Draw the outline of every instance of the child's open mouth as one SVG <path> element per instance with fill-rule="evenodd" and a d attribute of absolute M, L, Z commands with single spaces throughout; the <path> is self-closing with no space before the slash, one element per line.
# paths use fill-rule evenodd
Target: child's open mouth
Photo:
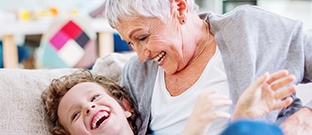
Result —
<path fill-rule="evenodd" d="M 106 119 L 110 116 L 110 112 L 109 112 L 105 110 L 101 110 L 96 114 L 94 115 L 92 120 L 91 123 L 91 130 L 97 129 L 97 128 L 103 124 Z"/>

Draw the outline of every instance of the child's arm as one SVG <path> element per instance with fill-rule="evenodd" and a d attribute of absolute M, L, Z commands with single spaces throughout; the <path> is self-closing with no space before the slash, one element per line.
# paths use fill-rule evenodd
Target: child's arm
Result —
<path fill-rule="evenodd" d="M 223 118 L 227 119 L 230 118 L 230 114 L 226 112 L 221 111 L 217 111 L 214 109 L 225 106 L 229 106 L 233 103 L 232 102 L 227 96 L 221 94 L 217 94 L 214 90 L 209 90 L 204 92 L 199 95 L 196 102 L 192 113 L 187 122 L 186 126 L 182 132 L 181 135 L 198 135 L 205 134 L 210 127 L 211 123 L 217 119 L 221 119 Z"/>
<path fill-rule="evenodd" d="M 289 97 L 287 99 L 286 97 L 295 92 L 295 88 L 293 85 L 287 86 L 295 80 L 294 76 L 288 74 L 287 70 L 283 70 L 269 75 L 267 73 L 257 79 L 250 87 L 246 89 L 240 97 L 234 111 L 233 118 L 235 120 L 242 118 L 255 118 L 266 114 L 274 110 L 279 109 L 286 107 L 291 103 L 293 99 Z M 230 114 L 226 112 L 218 111 L 214 109 L 226 106 L 230 106 L 233 102 L 226 96 L 221 94 L 217 94 L 214 90 L 208 90 L 208 91 L 201 93 L 198 97 L 194 108 L 192 113 L 187 122 L 186 126 L 180 135 L 200 135 L 206 133 L 210 127 L 211 123 L 217 119 L 222 119 L 230 118 Z M 286 98 L 284 101 L 279 101 L 284 98 Z M 286 87 L 286 88 L 280 91 L 280 89 Z"/>
<path fill-rule="evenodd" d="M 267 73 L 260 77 L 248 88 L 243 92 L 238 101 L 235 108 L 233 116 L 233 121 L 242 118 L 254 118 L 262 116 L 269 113 L 269 112 L 289 106 L 294 100 L 288 96 L 295 92 L 295 86 L 290 84 L 296 79 L 293 75 L 288 75 L 288 70 L 281 70 L 270 75 Z"/>

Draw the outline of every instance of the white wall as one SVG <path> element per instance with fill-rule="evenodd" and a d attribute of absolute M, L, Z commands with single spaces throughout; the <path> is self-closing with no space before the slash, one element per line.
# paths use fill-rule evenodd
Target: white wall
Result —
<path fill-rule="evenodd" d="M 312 30 L 312 1 L 296 0 L 297 1 L 281 0 L 258 0 L 258 5 L 268 10 L 276 13 L 293 19 L 300 20 L 303 22 L 304 26 L 304 30 Z"/>

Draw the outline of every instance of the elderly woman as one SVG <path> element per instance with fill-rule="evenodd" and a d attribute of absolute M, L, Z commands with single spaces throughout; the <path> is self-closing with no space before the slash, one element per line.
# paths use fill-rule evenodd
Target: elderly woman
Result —
<path fill-rule="evenodd" d="M 124 40 L 128 42 L 137 54 L 137 58 L 132 58 L 125 67 L 121 84 L 130 90 L 144 121 L 140 133 L 145 133 L 151 131 L 156 134 L 168 133 L 177 134 L 181 132 L 192 112 L 196 98 L 201 93 L 213 88 L 218 93 L 228 96 L 234 102 L 231 107 L 217 109 L 224 112 L 233 113 L 241 93 L 258 77 L 266 72 L 275 72 L 282 69 L 286 69 L 297 77 L 296 84 L 303 82 L 311 82 L 312 74 L 312 37 L 302 32 L 302 23 L 275 14 L 253 6 L 244 6 L 237 8 L 231 12 L 223 15 L 218 15 L 210 12 L 198 15 L 196 11 L 198 7 L 193 0 L 106 0 L 106 12 L 110 25 L 116 29 Z M 281 123 L 286 133 L 294 134 L 298 131 L 310 132 L 301 124 L 310 125 L 312 121 L 302 118 L 312 116 L 312 101 L 303 108 L 300 101 L 294 94 L 290 96 L 294 102 L 287 107 L 278 111 L 274 111 L 256 119 L 261 121 Z M 224 119 L 212 124 L 209 133 L 218 134 L 229 121 Z M 206 104 L 210 104 L 208 99 Z"/>

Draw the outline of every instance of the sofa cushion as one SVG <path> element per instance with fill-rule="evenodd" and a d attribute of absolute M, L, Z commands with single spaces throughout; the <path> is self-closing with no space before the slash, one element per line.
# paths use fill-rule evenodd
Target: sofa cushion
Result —
<path fill-rule="evenodd" d="M 10 69 L 1 69 L 0 72 L 1 77 L 0 82 L 0 91 L 1 89 L 0 104 L 1 107 L 0 112 L 0 120 L 1 118 L 0 126 L 1 134 L 10 135 L 45 135 L 49 134 L 48 129 L 48 125 L 45 116 L 45 112 L 41 98 L 41 94 L 44 89 L 49 85 L 53 78 L 59 77 L 66 74 L 69 74 L 75 70 L 73 69 L 61 69 L 39 70 Z"/>
<path fill-rule="evenodd" d="M 129 53 L 112 53 L 106 56 L 107 57 L 98 58 L 95 63 L 92 69 L 92 71 L 94 74 L 98 74 L 103 75 L 113 80 L 114 81 L 119 83 L 121 79 L 121 76 L 123 67 L 128 60 L 133 56 L 137 54 L 132 52 L 131 52 Z"/>

